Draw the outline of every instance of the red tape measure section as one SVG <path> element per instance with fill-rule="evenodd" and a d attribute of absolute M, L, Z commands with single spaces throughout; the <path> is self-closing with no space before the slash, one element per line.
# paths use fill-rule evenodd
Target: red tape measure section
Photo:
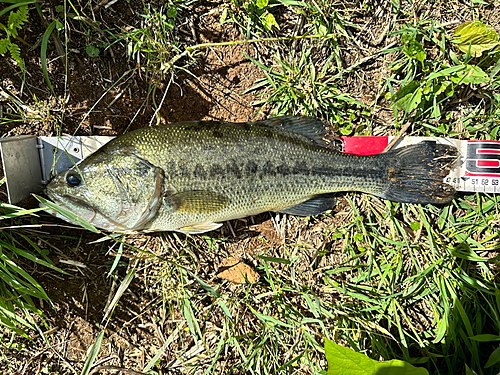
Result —
<path fill-rule="evenodd" d="M 389 142 L 389 137 L 385 136 L 352 136 L 348 137 L 340 137 L 343 143 L 343 152 L 346 153 L 360 155 L 372 155 L 382 153 L 387 146 Z"/>

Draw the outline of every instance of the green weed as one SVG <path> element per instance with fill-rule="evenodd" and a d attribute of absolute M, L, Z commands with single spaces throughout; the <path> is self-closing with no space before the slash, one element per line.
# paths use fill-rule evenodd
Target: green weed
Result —
<path fill-rule="evenodd" d="M 176 1 L 169 2 L 167 6 L 157 9 L 147 7 L 142 17 L 144 18 L 144 27 L 125 31 L 120 35 L 119 40 L 125 44 L 129 58 L 135 62 L 138 69 L 146 74 L 147 79 L 150 83 L 148 95 L 152 100 L 154 107 L 158 109 L 161 104 L 156 102 L 156 91 L 160 83 L 166 83 L 168 87 L 175 74 L 175 69 L 179 69 L 186 70 L 193 60 L 183 61 L 183 65 L 179 64 L 170 64 L 171 60 L 183 52 L 183 47 L 176 34 L 176 23 L 179 22 L 179 11 L 183 10 L 193 3 L 193 1 L 183 2 Z"/>
<path fill-rule="evenodd" d="M 495 262 L 489 262 L 488 255 L 498 250 L 496 227 L 498 197 L 486 197 L 483 204 L 472 206 L 466 200 L 458 199 L 456 203 L 441 210 L 431 207 L 427 208 L 388 203 L 369 204 L 367 212 L 361 212 L 352 204 L 351 208 L 357 219 L 348 225 L 337 229 L 346 240 L 346 251 L 351 255 L 345 266 L 333 271 L 327 271 L 325 281 L 344 296 L 353 314 L 363 321 L 362 339 L 355 336 L 355 330 L 346 331 L 343 336 L 350 343 L 368 341 L 363 345 L 370 348 L 372 358 L 379 356 L 386 359 L 400 358 L 413 363 L 425 363 L 431 373 L 448 373 L 467 364 L 479 373 L 483 373 L 483 366 L 493 349 L 480 353 L 478 344 L 469 337 L 499 329 Z M 341 278 L 346 270 L 355 271 L 355 276 L 346 281 Z"/>
<path fill-rule="evenodd" d="M 279 30 L 279 26 L 271 10 L 274 8 L 284 5 L 285 1 L 276 1 L 271 3 L 267 0 L 232 0 L 226 4 L 220 18 L 220 24 L 222 25 L 227 22 L 237 22 L 244 31 L 247 38 L 249 38 L 256 33 L 267 32 L 271 32 L 274 28 Z"/>
<path fill-rule="evenodd" d="M 0 17 L 10 11 L 7 26 L 0 22 L 0 30 L 3 30 L 6 34 L 5 38 L 0 39 L 0 54 L 4 54 L 10 52 L 11 56 L 17 63 L 20 68 L 23 69 L 24 65 L 20 55 L 21 51 L 19 46 L 11 40 L 11 38 L 20 40 L 21 42 L 26 43 L 18 34 L 18 32 L 28 20 L 28 5 L 35 1 L 18 1 L 0 11 Z"/>
<path fill-rule="evenodd" d="M 59 272 L 64 272 L 55 266 L 48 256 L 48 251 L 39 247 L 32 237 L 14 230 L 24 226 L 23 218 L 30 217 L 36 222 L 36 212 L 41 210 L 39 208 L 28 210 L 4 203 L 0 203 L 0 222 L 4 225 L 0 232 L 0 325 L 7 331 L 28 337 L 28 330 L 36 330 L 41 333 L 40 323 L 43 313 L 37 306 L 34 299 L 50 300 L 41 286 L 22 266 L 28 262 L 40 265 Z"/>
<path fill-rule="evenodd" d="M 464 92 L 491 83 L 492 77 L 488 74 L 492 63 L 498 62 L 498 52 L 494 50 L 481 60 L 479 58 L 483 53 L 491 50 L 498 45 L 498 36 L 492 28 L 480 23 L 465 23 L 456 28 L 453 40 L 446 36 L 445 31 L 440 25 L 430 21 L 426 21 L 414 26 L 409 26 L 401 29 L 393 34 L 401 36 L 401 57 L 390 66 L 396 74 L 388 80 L 388 84 L 390 92 L 387 96 L 391 101 L 396 117 L 399 111 L 403 112 L 402 122 L 411 116 L 414 121 L 424 120 L 437 122 L 442 119 L 447 106 L 457 98 L 462 97 Z M 450 126 L 445 121 L 432 128 L 435 133 L 452 134 Z M 393 82 L 397 82 L 401 85 L 395 93 L 392 88 Z M 398 81 L 395 77 L 404 72 L 404 78 Z M 465 55 L 457 55 L 458 50 L 463 51 Z M 453 44 L 459 49 L 453 49 Z"/>
<path fill-rule="evenodd" d="M 270 66 L 252 59 L 264 72 L 265 77 L 259 80 L 250 90 L 259 92 L 255 96 L 264 98 L 256 104 L 267 104 L 272 106 L 271 115 L 276 116 L 288 114 L 297 114 L 320 117 L 330 121 L 346 135 L 354 132 L 359 133 L 364 129 L 364 123 L 355 127 L 354 122 L 360 115 L 367 116 L 368 112 L 363 112 L 364 105 L 337 89 L 338 77 L 332 74 L 334 70 L 334 54 L 324 62 L 318 62 L 313 57 L 317 49 L 313 46 L 303 50 L 298 60 L 292 57 L 284 58 L 279 52 L 274 55 L 275 66 Z"/>

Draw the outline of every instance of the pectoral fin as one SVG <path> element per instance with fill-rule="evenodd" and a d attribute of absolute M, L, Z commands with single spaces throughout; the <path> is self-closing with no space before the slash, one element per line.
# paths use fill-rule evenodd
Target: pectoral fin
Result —
<path fill-rule="evenodd" d="M 177 212 L 184 213 L 196 214 L 211 213 L 219 211 L 227 207 L 230 203 L 229 198 L 222 194 L 210 191 L 200 190 L 194 190 L 190 191 L 186 191 L 177 193 L 163 198 L 164 204 L 166 206 L 170 209 Z"/>
<path fill-rule="evenodd" d="M 176 230 L 179 232 L 187 234 L 198 234 L 203 233 L 217 229 L 223 225 L 220 223 L 209 222 L 205 223 L 201 223 L 188 226 L 182 227 Z"/>

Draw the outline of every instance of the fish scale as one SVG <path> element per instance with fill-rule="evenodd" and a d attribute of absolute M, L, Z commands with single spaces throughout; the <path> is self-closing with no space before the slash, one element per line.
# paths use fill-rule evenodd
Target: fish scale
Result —
<path fill-rule="evenodd" d="M 454 189 L 443 181 L 457 157 L 456 150 L 448 146 L 425 142 L 383 154 L 368 156 L 348 155 L 327 148 L 321 139 L 324 133 L 323 123 L 315 118 L 289 116 L 251 123 L 189 122 L 139 129 L 116 138 L 81 163 L 78 167 L 56 177 L 47 188 L 48 195 L 55 201 L 104 229 L 122 232 L 176 230 L 188 233 L 198 233 L 217 228 L 221 222 L 269 211 L 279 211 L 302 215 L 316 214 L 331 208 L 333 201 L 330 193 L 353 190 L 368 193 L 396 201 L 420 203 L 444 203 L 453 198 Z M 80 175 L 81 185 L 69 187 L 69 182 L 74 182 L 76 173 Z M 117 201 L 123 202 L 119 211 L 115 206 Z M 132 202 L 130 196 L 137 196 L 137 201 Z M 127 188 L 136 195 L 127 194 Z"/>

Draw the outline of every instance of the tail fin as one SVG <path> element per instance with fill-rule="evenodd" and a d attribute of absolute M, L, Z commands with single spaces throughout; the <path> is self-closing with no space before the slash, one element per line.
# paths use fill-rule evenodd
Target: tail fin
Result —
<path fill-rule="evenodd" d="M 388 171 L 388 177 L 389 181 L 385 190 L 380 196 L 385 199 L 403 203 L 440 204 L 447 203 L 453 199 L 456 190 L 450 185 L 444 183 L 444 179 L 453 167 L 458 157 L 458 150 L 453 146 L 438 144 L 433 141 L 425 141 L 420 143 L 396 149 L 385 154 Z"/>

